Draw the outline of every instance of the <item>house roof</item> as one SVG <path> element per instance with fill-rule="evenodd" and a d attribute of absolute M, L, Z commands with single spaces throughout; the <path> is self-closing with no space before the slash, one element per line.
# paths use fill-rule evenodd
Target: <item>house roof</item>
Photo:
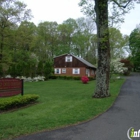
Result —
<path fill-rule="evenodd" d="M 83 63 L 89 67 L 96 68 L 95 66 L 84 59 L 76 56 L 71 55 L 76 58 Z"/>
<path fill-rule="evenodd" d="M 59 57 L 65 55 L 70 55 L 74 57 L 89 67 L 97 69 L 96 68 L 95 66 L 84 59 L 71 54 L 62 54 L 64 55 L 60 55 L 53 58 Z"/>

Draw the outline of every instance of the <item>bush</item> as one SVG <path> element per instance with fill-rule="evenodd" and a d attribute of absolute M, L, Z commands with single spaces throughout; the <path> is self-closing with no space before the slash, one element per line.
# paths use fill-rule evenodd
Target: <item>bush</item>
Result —
<path fill-rule="evenodd" d="M 3 75 L 3 68 L 1 64 L 0 65 L 0 77 L 4 76 Z"/>
<path fill-rule="evenodd" d="M 44 72 L 45 80 L 48 80 L 50 75 L 51 75 L 52 67 L 52 63 L 50 62 L 46 62 L 44 66 Z"/>
<path fill-rule="evenodd" d="M 19 96 L 20 95 L 16 96 L 10 97 L 1 98 L 0 101 L 0 111 L 3 111 L 15 108 L 21 107 L 35 102 L 39 97 L 38 95 L 33 95 L 27 94 L 29 95 Z"/>
<path fill-rule="evenodd" d="M 74 78 L 71 76 L 66 76 L 66 80 L 72 80 Z"/>
<path fill-rule="evenodd" d="M 64 79 L 63 76 L 57 76 L 58 79 Z"/>
<path fill-rule="evenodd" d="M 51 75 L 50 77 L 49 75 L 49 79 L 57 79 L 59 77 L 55 75 Z"/>
<path fill-rule="evenodd" d="M 88 83 L 89 80 L 87 76 L 83 76 L 81 79 L 81 80 L 84 84 Z"/>
<path fill-rule="evenodd" d="M 92 77 L 88 77 L 89 81 L 95 80 L 96 79 Z"/>
<path fill-rule="evenodd" d="M 61 76 L 58 78 L 62 79 L 66 79 L 66 76 Z"/>
<path fill-rule="evenodd" d="M 73 77 L 74 80 L 80 80 L 82 78 L 80 77 Z"/>

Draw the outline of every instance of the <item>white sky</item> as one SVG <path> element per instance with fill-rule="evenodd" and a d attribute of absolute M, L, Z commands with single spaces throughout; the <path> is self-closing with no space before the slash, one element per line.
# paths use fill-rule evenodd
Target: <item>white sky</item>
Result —
<path fill-rule="evenodd" d="M 80 12 L 80 6 L 79 8 L 78 3 L 81 1 L 79 0 L 35 0 L 37 1 L 29 0 L 20 0 L 23 1 L 26 5 L 27 3 L 27 8 L 31 9 L 34 17 L 32 20 L 36 25 L 41 22 L 46 21 L 55 21 L 60 24 L 61 23 L 69 18 L 77 19 L 77 18 L 85 16 Z M 123 33 L 121 34 L 126 34 L 128 35 L 135 29 L 136 25 L 140 24 L 140 4 L 137 4 L 134 9 L 132 9 L 130 13 L 126 15 L 125 16 L 125 21 L 121 26 L 120 31 Z"/>

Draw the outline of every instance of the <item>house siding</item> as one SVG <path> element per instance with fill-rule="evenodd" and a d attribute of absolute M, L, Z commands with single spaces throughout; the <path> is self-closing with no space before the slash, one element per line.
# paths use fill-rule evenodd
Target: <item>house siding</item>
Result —
<path fill-rule="evenodd" d="M 93 68 L 89 67 L 85 64 L 72 55 L 64 54 L 66 55 L 59 56 L 54 58 L 54 66 L 55 72 L 57 68 L 58 69 L 61 71 L 59 74 L 55 73 L 53 74 L 60 76 L 60 75 L 65 76 L 76 76 L 80 77 L 85 76 L 95 77 L 95 74 L 94 74 L 96 70 L 96 68 Z M 66 56 L 72 56 L 72 62 L 66 62 Z M 80 73 L 78 74 L 73 74 L 73 69 L 79 69 Z M 62 73 L 62 69 L 66 69 L 66 73 Z M 89 73 L 86 73 L 86 71 L 88 68 Z M 94 72 L 94 73 L 92 72 L 93 70 Z"/>
<path fill-rule="evenodd" d="M 62 73 L 62 71 L 63 67 L 59 68 L 61 67 L 57 68 L 54 69 L 61 69 L 61 73 L 60 74 L 56 74 L 54 75 L 61 76 L 59 75 L 66 76 L 79 76 L 77 77 L 81 76 L 79 77 L 84 76 L 85 76 L 85 74 L 86 68 L 82 67 L 83 68 L 79 68 L 80 69 L 80 73 L 78 74 L 73 74 L 73 69 L 75 69 L 76 68 L 77 70 L 77 67 L 70 68 L 66 68 L 66 73 Z"/>
<path fill-rule="evenodd" d="M 74 68 L 81 67 L 86 67 L 85 63 L 84 65 L 81 61 L 79 61 L 74 57 L 72 58 L 72 62 L 67 62 L 66 63 L 65 58 L 67 55 L 62 55 L 64 56 L 56 57 L 54 60 L 54 67 L 76 67 Z"/>
<path fill-rule="evenodd" d="M 61 76 L 59 75 L 64 76 L 74 76 L 78 77 L 81 76 L 79 77 L 86 76 L 95 77 L 95 70 L 93 74 L 92 70 L 93 71 L 92 69 L 89 69 L 89 74 L 86 74 L 86 69 L 88 68 L 81 67 L 83 68 L 78 68 L 80 69 L 80 73 L 78 74 L 73 74 L 73 69 L 77 68 L 78 67 L 70 68 L 65 68 L 66 69 L 66 73 L 62 73 L 62 69 L 64 69 L 63 67 L 59 68 L 61 67 L 57 68 L 54 69 L 61 69 L 61 73 L 59 74 L 57 74 L 55 73 L 56 76 Z"/>

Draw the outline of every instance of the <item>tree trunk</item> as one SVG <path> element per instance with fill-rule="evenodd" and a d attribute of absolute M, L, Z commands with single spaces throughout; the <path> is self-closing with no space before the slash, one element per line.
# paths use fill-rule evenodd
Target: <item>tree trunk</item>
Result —
<path fill-rule="evenodd" d="M 109 37 L 108 20 L 108 0 L 95 0 L 95 7 L 96 17 L 97 33 L 98 41 L 97 45 L 98 51 L 98 65 L 96 75 L 96 87 L 95 92 L 93 96 L 95 98 L 102 98 L 110 96 L 109 89 L 109 84 L 110 66 L 110 50 Z"/>

